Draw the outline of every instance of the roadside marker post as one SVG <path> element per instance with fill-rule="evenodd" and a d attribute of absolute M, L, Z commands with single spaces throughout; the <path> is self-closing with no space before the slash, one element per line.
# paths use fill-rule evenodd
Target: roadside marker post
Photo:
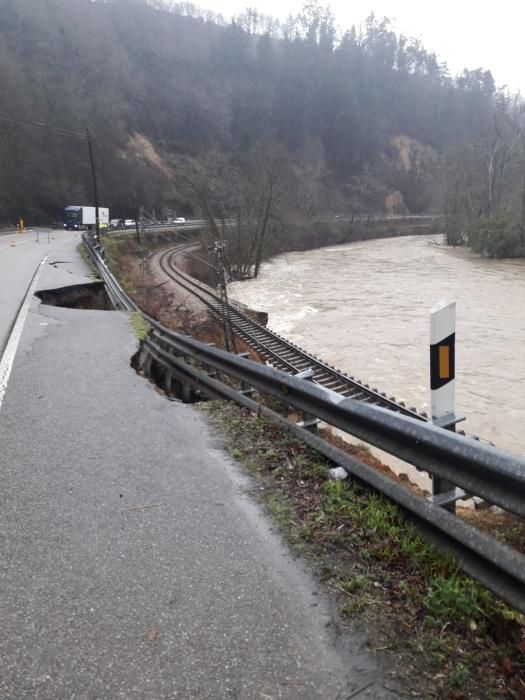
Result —
<path fill-rule="evenodd" d="M 466 418 L 457 416 L 455 410 L 455 346 L 456 302 L 449 303 L 442 301 L 435 305 L 430 312 L 430 375 L 431 397 L 431 413 L 432 421 L 435 425 L 455 432 L 455 425 Z M 432 496 L 430 500 L 455 513 L 455 502 L 466 496 L 465 492 L 440 477 L 432 476 Z"/>
<path fill-rule="evenodd" d="M 431 309 L 430 316 L 430 372 L 431 394 L 431 409 L 432 421 L 436 424 L 447 428 L 455 424 L 455 332 L 456 306 L 455 302 L 450 303 L 440 302 Z"/>
<path fill-rule="evenodd" d="M 47 236 L 47 243 L 50 243 L 51 237 L 51 231 L 50 229 L 44 230 L 36 229 L 36 234 L 35 241 L 40 244 L 40 239 L 41 235 L 45 237 L 46 234 Z"/>

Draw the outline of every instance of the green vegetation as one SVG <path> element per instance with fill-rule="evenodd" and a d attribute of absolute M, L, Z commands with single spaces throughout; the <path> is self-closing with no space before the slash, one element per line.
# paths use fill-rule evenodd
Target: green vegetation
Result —
<path fill-rule="evenodd" d="M 109 269 L 119 278 L 120 278 L 121 273 L 126 271 L 121 269 L 121 257 L 119 253 L 120 244 L 124 244 L 132 239 L 132 234 L 128 232 L 121 232 L 123 233 L 114 234 L 103 238 L 101 242 L 104 248 L 105 254 L 105 261 Z"/>
<path fill-rule="evenodd" d="M 493 218 L 482 217 L 472 222 L 468 229 L 468 243 L 473 251 L 486 257 L 497 258 L 510 258 L 521 257 L 525 255 L 525 231 L 510 216 L 500 216 Z"/>
<path fill-rule="evenodd" d="M 149 333 L 150 327 L 149 323 L 145 320 L 141 312 L 131 312 L 130 315 L 130 319 L 136 336 L 139 341 L 145 339 Z"/>
<path fill-rule="evenodd" d="M 429 576 L 438 572 L 455 570 L 455 565 L 432 545 L 426 543 L 420 536 L 416 528 L 408 522 L 399 507 L 380 494 L 372 492 L 364 492 L 352 482 L 346 481 L 329 482 L 324 483 L 325 498 L 322 505 L 325 513 L 332 516 L 334 526 L 342 520 L 348 519 L 356 529 L 355 540 L 359 539 L 370 556 L 387 561 L 398 562 L 400 558 L 409 559 L 411 565 L 418 574 Z M 370 545 L 370 537 L 378 540 L 378 545 Z"/>
<path fill-rule="evenodd" d="M 398 674 L 408 686 L 425 697 L 490 698 L 519 697 L 521 677 L 525 670 L 523 651 L 525 630 L 524 618 L 496 599 L 490 592 L 461 572 L 453 559 L 425 541 L 399 508 L 381 495 L 366 489 L 349 479 L 333 482 L 327 479 L 330 464 L 318 454 L 274 424 L 232 404 L 210 401 L 203 406 L 224 432 L 232 456 L 246 464 L 257 481 L 256 495 L 261 494 L 266 506 L 294 547 L 309 558 L 324 584 L 338 596 L 342 619 L 365 628 L 372 647 L 392 654 Z M 373 460 L 368 451 L 355 445 L 347 449 L 362 461 Z"/>
<path fill-rule="evenodd" d="M 82 258 L 94 273 L 97 278 L 98 276 L 98 272 L 95 267 L 92 260 L 91 256 L 86 248 L 81 241 L 77 246 L 77 250 Z"/>
<path fill-rule="evenodd" d="M 489 592 L 476 584 L 473 580 L 460 575 L 456 570 L 445 575 L 441 573 L 430 578 L 429 587 L 424 603 L 427 610 L 432 620 L 438 624 L 457 621 L 458 617 L 466 622 L 471 629 L 475 629 L 478 622 L 482 621 L 490 615 L 494 602 Z"/>

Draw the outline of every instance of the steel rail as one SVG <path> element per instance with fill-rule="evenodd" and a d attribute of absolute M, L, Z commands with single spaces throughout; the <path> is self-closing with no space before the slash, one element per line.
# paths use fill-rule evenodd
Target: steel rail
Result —
<path fill-rule="evenodd" d="M 217 311 L 216 304 L 210 300 L 210 294 L 220 307 L 224 306 L 221 299 L 207 290 L 203 284 L 191 277 L 181 273 L 181 279 L 189 281 L 181 281 L 174 278 L 171 266 L 163 264 L 166 254 L 171 255 L 179 253 L 183 250 L 189 248 L 194 247 L 194 244 L 185 244 L 178 247 L 176 251 L 171 250 L 164 253 L 160 256 L 159 261 L 160 265 L 163 270 L 172 280 L 191 293 L 202 302 L 221 320 L 223 316 L 222 311 Z M 248 334 L 241 336 L 252 341 L 252 347 L 260 352 L 275 366 L 286 371 L 296 374 L 302 370 L 299 369 L 266 346 L 263 346 Z M 231 306 L 230 311 L 235 310 Z"/>
<path fill-rule="evenodd" d="M 357 380 L 328 365 L 318 358 L 253 320 L 233 305 L 229 303 L 228 312 L 235 330 L 245 342 L 275 366 L 288 372 L 295 374 L 310 369 L 314 372 L 313 381 L 348 397 L 358 399 L 374 405 L 382 406 L 389 409 L 420 420 L 427 420 L 426 414 L 419 414 L 415 408 L 408 409 L 405 405 Z M 179 270 L 173 262 L 175 256 L 193 244 L 185 244 L 163 252 L 159 258 L 159 262 L 164 272 L 178 284 L 197 297 L 221 320 L 224 312 L 224 303 L 208 286 Z"/>

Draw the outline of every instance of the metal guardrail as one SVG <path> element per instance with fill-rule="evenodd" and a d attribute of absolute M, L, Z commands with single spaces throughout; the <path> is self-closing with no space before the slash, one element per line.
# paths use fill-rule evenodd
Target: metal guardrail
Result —
<path fill-rule="evenodd" d="M 126 293 L 110 271 L 105 262 L 103 248 L 99 245 L 92 242 L 88 235 L 84 234 L 83 239 L 85 245 L 91 254 L 106 288 L 106 291 L 115 309 L 131 312 L 139 311 L 139 307 L 133 301 Z"/>
<path fill-rule="evenodd" d="M 302 412 L 315 417 L 430 473 L 451 481 L 465 490 L 521 517 L 525 517 L 525 459 L 487 444 L 483 444 L 436 426 L 386 409 L 343 397 L 336 393 L 273 368 L 239 357 L 167 329 L 154 320 L 146 316 L 152 327 L 152 335 L 157 344 L 151 343 L 153 349 L 160 349 L 163 343 L 182 356 L 187 356 L 257 389 L 261 393 L 280 399 Z"/>
<path fill-rule="evenodd" d="M 225 397 L 268 415 L 330 459 L 344 467 L 348 473 L 382 492 L 396 502 L 434 539 L 453 553 L 465 570 L 517 609 L 525 614 L 525 555 L 479 531 L 437 505 L 411 492 L 296 424 L 260 405 L 246 394 L 246 387 L 253 387 L 262 394 L 275 397 L 309 416 L 314 416 L 416 466 L 460 486 L 471 495 L 477 495 L 520 517 L 525 517 L 525 460 L 518 456 L 386 409 L 364 404 L 280 371 L 231 354 L 166 328 L 150 317 L 145 316 L 153 329 L 143 344 L 145 366 L 154 361 L 185 388 L 183 394 L 189 400 L 191 390 L 212 398 Z M 92 245 L 86 236 L 85 241 L 93 256 L 115 308 L 136 312 L 139 308 L 127 295 L 103 262 L 100 248 Z M 240 391 L 214 377 L 217 372 L 241 382 Z"/>

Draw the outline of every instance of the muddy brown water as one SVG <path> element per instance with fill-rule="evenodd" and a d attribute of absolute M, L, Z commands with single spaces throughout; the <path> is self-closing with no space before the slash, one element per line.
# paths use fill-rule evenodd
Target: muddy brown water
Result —
<path fill-rule="evenodd" d="M 264 264 L 259 279 L 231 284 L 231 296 L 251 306 L 268 312 L 270 328 L 353 376 L 422 410 L 429 410 L 429 311 L 434 304 L 443 299 L 457 302 L 456 357 L 456 410 L 468 419 L 462 425 L 467 432 L 478 435 L 502 448 L 525 455 L 525 260 L 483 260 L 464 249 L 445 247 L 443 237 L 408 236 L 401 238 L 381 239 L 282 255 Z"/>

